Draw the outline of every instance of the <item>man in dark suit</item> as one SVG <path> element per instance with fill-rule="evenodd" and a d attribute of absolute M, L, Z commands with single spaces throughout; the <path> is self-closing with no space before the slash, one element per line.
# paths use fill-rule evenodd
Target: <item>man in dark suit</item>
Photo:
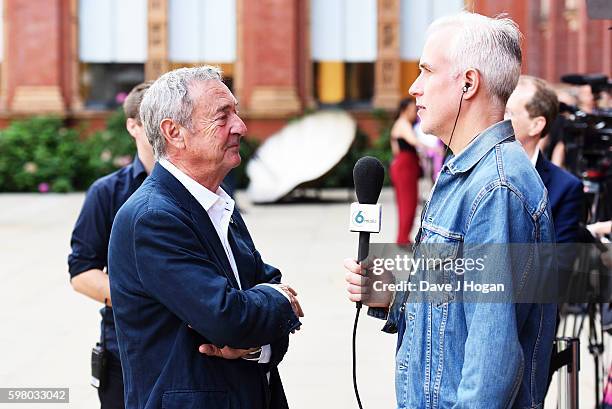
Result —
<path fill-rule="evenodd" d="M 583 191 L 581 181 L 573 175 L 550 162 L 538 148 L 539 140 L 547 135 L 558 111 L 558 99 L 553 89 L 543 80 L 530 76 L 521 76 L 517 86 L 507 102 L 506 109 L 506 117 L 511 119 L 516 138 L 521 142 L 528 156 L 536 168 L 548 192 L 556 236 L 557 243 L 572 243 L 576 242 L 583 201 Z"/>
<path fill-rule="evenodd" d="M 114 222 L 109 247 L 109 271 L 117 334 L 124 378 L 126 408 L 194 409 L 199 408 L 286 408 L 287 404 L 277 367 L 288 347 L 288 334 L 300 328 L 299 317 L 303 315 L 294 289 L 280 282 L 281 274 L 277 269 L 263 262 L 239 213 L 234 210 L 234 202 L 220 186 L 225 175 L 240 163 L 239 144 L 247 129 L 237 113 L 235 98 L 223 83 L 218 68 L 205 67 L 183 68 L 164 74 L 148 90 L 141 105 L 141 118 L 158 162 L 150 176 L 119 211 Z"/>

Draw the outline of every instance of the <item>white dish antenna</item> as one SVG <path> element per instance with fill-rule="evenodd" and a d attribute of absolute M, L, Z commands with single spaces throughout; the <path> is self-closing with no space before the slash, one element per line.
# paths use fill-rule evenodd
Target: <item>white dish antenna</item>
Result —
<path fill-rule="evenodd" d="M 268 138 L 257 150 L 247 165 L 246 171 L 250 181 L 247 191 L 248 196 L 253 203 L 268 203 L 277 201 L 284 197 L 301 184 L 318 179 L 336 166 L 347 153 L 355 138 L 356 122 L 351 116 L 342 111 L 325 111 L 309 115 L 285 126 L 282 130 Z"/>

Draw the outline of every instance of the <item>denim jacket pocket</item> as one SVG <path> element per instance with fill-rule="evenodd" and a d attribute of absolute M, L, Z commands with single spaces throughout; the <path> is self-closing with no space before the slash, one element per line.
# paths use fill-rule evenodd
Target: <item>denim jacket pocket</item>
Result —
<path fill-rule="evenodd" d="M 417 287 L 420 301 L 424 301 L 434 304 L 434 306 L 439 307 L 456 299 L 457 285 L 458 278 L 454 271 L 455 263 L 460 254 L 462 241 L 452 234 L 446 234 L 423 227 L 422 232 L 422 241 L 418 246 L 415 253 L 416 260 L 420 267 L 415 277 L 415 284 Z"/>

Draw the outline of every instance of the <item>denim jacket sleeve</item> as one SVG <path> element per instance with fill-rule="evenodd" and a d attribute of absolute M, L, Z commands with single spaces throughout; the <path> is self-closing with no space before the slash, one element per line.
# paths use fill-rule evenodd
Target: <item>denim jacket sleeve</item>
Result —
<path fill-rule="evenodd" d="M 505 408 L 510 406 L 518 391 L 524 367 L 524 357 L 519 339 L 520 321 L 517 315 L 516 305 L 510 302 L 499 303 L 483 302 L 465 296 L 463 306 L 467 330 L 467 339 L 465 345 L 465 357 L 461 372 L 461 379 L 457 392 L 457 401 L 453 408 Z M 482 252 L 493 247 L 487 244 L 500 244 L 516 242 L 528 243 L 533 241 L 534 222 L 522 199 L 510 186 L 498 185 L 485 187 L 474 203 L 465 233 L 466 253 L 464 257 L 483 257 Z M 512 290 L 513 253 L 506 246 L 496 246 L 495 263 L 487 263 L 485 273 L 488 278 L 501 279 Z"/>

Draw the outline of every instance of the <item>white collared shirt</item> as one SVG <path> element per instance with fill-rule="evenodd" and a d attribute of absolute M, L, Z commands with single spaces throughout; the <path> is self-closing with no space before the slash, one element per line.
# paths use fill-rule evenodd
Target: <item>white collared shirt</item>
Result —
<path fill-rule="evenodd" d="M 213 224 L 225 251 L 237 282 L 240 289 L 242 289 L 239 275 L 236 263 L 228 238 L 228 231 L 230 222 L 233 223 L 232 216 L 235 204 L 234 200 L 219 186 L 215 194 L 197 182 L 179 169 L 165 158 L 159 158 L 159 164 L 171 173 L 189 192 L 203 208 L 209 216 Z M 271 349 L 270 345 L 263 345 L 258 363 L 268 363 L 271 357 Z M 270 285 L 287 297 L 283 291 Z"/>
<path fill-rule="evenodd" d="M 532 157 L 531 156 L 531 161 L 534 167 L 536 166 L 539 155 L 539 149 L 536 148 L 534 153 Z"/>

